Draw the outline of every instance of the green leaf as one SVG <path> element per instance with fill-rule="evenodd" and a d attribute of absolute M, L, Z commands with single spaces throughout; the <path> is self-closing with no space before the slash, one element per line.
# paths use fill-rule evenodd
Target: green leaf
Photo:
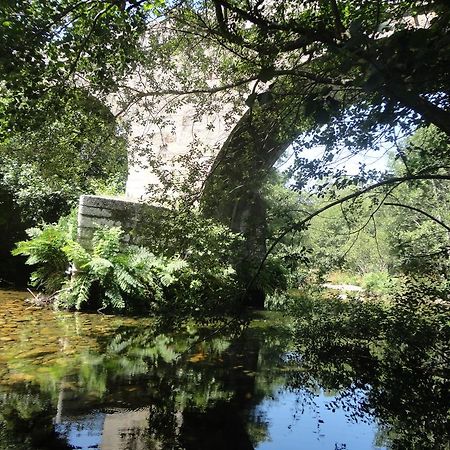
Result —
<path fill-rule="evenodd" d="M 166 6 L 166 4 L 165 0 L 152 0 L 154 1 L 144 3 L 143 7 L 144 11 L 153 11 Z"/>

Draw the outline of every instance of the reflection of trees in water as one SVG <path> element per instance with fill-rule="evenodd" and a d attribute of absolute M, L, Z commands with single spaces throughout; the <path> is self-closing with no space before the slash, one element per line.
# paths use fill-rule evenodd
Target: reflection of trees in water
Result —
<path fill-rule="evenodd" d="M 178 365 L 172 365 L 171 370 L 165 370 L 152 378 L 159 392 L 166 392 L 154 400 L 155 407 L 150 416 L 150 429 L 163 438 L 163 448 L 206 449 L 251 449 L 259 442 L 267 438 L 267 424 L 251 413 L 255 405 L 259 404 L 268 392 L 272 393 L 275 380 L 276 367 L 272 363 L 279 360 L 280 353 L 273 348 L 269 351 L 270 343 L 267 339 L 262 352 L 260 341 L 248 332 L 229 340 L 220 337 L 201 345 L 196 349 L 196 353 Z M 273 370 L 265 371 L 267 361 Z M 276 386 L 281 385 L 279 375 Z M 264 352 L 271 356 L 264 359 Z"/>
<path fill-rule="evenodd" d="M 39 420 L 43 421 L 39 428 L 46 431 L 47 440 L 54 435 L 53 420 L 61 424 L 58 429 L 67 437 L 73 423 L 81 424 L 93 409 L 123 415 L 125 421 L 126 409 L 145 408 L 148 422 L 121 439 L 122 445 L 130 444 L 129 439 L 140 442 L 145 448 L 250 449 L 267 436 L 267 424 L 250 413 L 253 407 L 282 383 L 276 368 L 283 343 L 279 331 L 276 340 L 271 333 L 266 333 L 263 347 L 253 332 L 248 330 L 243 333 L 239 324 L 235 330 L 224 330 L 225 336 L 218 335 L 206 340 L 201 339 L 211 331 L 190 326 L 183 331 L 171 334 L 160 334 L 150 329 L 121 328 L 111 339 L 101 339 L 102 351 L 98 353 L 88 352 L 81 356 L 76 372 L 70 376 L 49 372 L 49 378 L 40 392 L 28 393 L 39 408 L 30 409 L 25 419 L 28 427 L 22 427 L 15 404 L 10 402 L 13 413 L 2 416 L 2 424 L 9 428 L 10 442 L 15 442 L 20 450 L 20 435 L 28 437 L 24 448 L 38 448 L 33 433 Z M 100 423 L 105 433 L 107 420 Z"/>
<path fill-rule="evenodd" d="M 85 352 L 78 361 L 77 371 L 70 376 L 51 372 L 40 393 L 30 389 L 1 397 L 0 428 L 1 448 L 37 448 L 43 437 L 62 449 L 68 448 L 54 433 L 53 420 L 58 409 L 58 417 L 67 423 L 77 417 L 85 417 L 94 409 L 110 414 L 103 424 L 103 433 L 109 433 L 105 424 L 114 425 L 114 414 L 124 422 L 139 408 L 144 412 L 138 426 L 122 438 L 122 444 L 145 448 L 198 449 L 251 449 L 268 438 L 268 423 L 257 408 L 263 400 L 277 395 L 277 389 L 287 383 L 297 394 L 298 414 L 315 402 L 319 393 L 330 397 L 327 405 L 330 410 L 343 408 L 352 421 L 371 421 L 374 413 L 381 424 L 376 437 L 377 444 L 399 449 L 444 448 L 448 438 L 447 424 L 448 356 L 448 312 L 442 312 L 436 304 L 430 311 L 421 303 L 410 304 L 404 299 L 391 310 L 377 304 L 348 303 L 345 307 L 330 300 L 313 306 L 314 311 L 304 308 L 296 329 L 299 353 L 288 353 L 291 335 L 278 325 L 270 327 L 225 330 L 203 341 L 210 331 L 190 325 L 174 333 L 163 334 L 151 328 L 121 327 L 112 337 L 99 337 L 100 352 Z"/>
<path fill-rule="evenodd" d="M 246 426 L 249 411 L 254 404 L 259 401 L 259 396 L 255 389 L 255 380 L 258 369 L 259 344 L 257 340 L 247 339 L 245 335 L 232 342 L 227 350 L 220 355 L 221 363 L 218 372 L 214 366 L 205 366 L 206 379 L 214 380 L 220 385 L 222 390 L 229 393 L 229 397 L 227 401 L 222 400 L 206 403 L 203 408 L 199 408 L 193 403 L 187 405 L 183 412 L 183 421 L 180 435 L 180 439 L 187 450 L 194 449 L 204 450 L 214 448 L 218 450 L 224 449 L 253 449 L 253 444 L 248 434 Z"/>
<path fill-rule="evenodd" d="M 5 391 L 0 393 L 0 450 L 23 450 L 51 448 L 55 450 L 69 450 L 70 448 L 65 441 L 58 436 L 54 431 L 52 420 L 55 414 L 55 408 L 49 395 L 45 395 L 34 390 L 25 387 L 15 392 L 11 392 Z"/>
<path fill-rule="evenodd" d="M 330 409 L 341 408 L 347 409 L 349 418 L 354 421 L 367 420 L 369 416 L 376 416 L 380 424 L 377 441 L 396 449 L 433 449 L 448 448 L 449 436 L 449 413 L 448 394 L 450 386 L 448 343 L 450 339 L 449 309 L 447 304 L 433 301 L 433 292 L 428 287 L 412 284 L 398 295 L 391 306 L 378 302 L 364 303 L 360 301 L 318 300 L 302 306 L 302 317 L 297 324 L 297 338 L 302 356 L 298 363 L 305 369 L 291 375 L 290 385 L 296 388 L 313 388 L 318 385 L 323 388 L 339 390 L 339 395 L 327 405 Z"/>

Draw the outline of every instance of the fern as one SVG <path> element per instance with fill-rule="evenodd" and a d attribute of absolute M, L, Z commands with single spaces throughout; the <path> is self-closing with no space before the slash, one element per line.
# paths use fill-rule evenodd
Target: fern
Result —
<path fill-rule="evenodd" d="M 114 227 L 112 228 L 101 228 L 95 231 L 94 234 L 92 243 L 93 245 L 93 257 L 99 257 L 109 259 L 114 257 L 120 253 L 120 240 L 123 233 L 122 229 L 119 227 Z"/>
<path fill-rule="evenodd" d="M 186 261 L 178 258 L 173 258 L 175 259 L 170 260 L 165 267 L 165 269 L 167 273 L 173 273 L 186 269 L 189 265 Z"/>
<path fill-rule="evenodd" d="M 36 287 L 42 288 L 46 293 L 52 293 L 60 289 L 65 279 L 65 272 L 69 265 L 69 260 L 65 253 L 62 249 L 67 243 L 70 238 L 69 219 L 63 218 L 56 224 L 46 224 L 40 229 L 35 227 L 26 231 L 30 240 L 18 242 L 15 249 L 12 252 L 13 255 L 20 255 L 27 256 L 26 264 L 31 265 L 38 266 L 31 276 L 31 284 Z"/>
<path fill-rule="evenodd" d="M 74 224 L 68 219 L 62 219 L 55 225 L 49 225 L 28 230 L 29 240 L 18 243 L 14 253 L 26 256 L 28 264 L 37 266 L 31 277 L 33 285 L 43 288 L 52 295 L 56 292 L 57 306 L 78 309 L 99 304 L 111 310 L 121 310 L 145 303 L 146 307 L 151 310 L 160 310 L 167 307 L 172 310 L 178 307 L 182 310 L 202 307 L 213 298 L 215 302 L 222 301 L 228 291 L 226 287 L 235 283 L 235 272 L 229 265 L 219 259 L 213 260 L 210 251 L 199 245 L 197 250 L 192 248 L 187 254 L 188 261 L 178 256 L 169 258 L 154 254 L 148 248 L 136 246 L 121 247 L 121 239 L 123 232 L 120 228 L 102 229 L 95 230 L 91 250 L 87 250 L 74 240 Z M 220 240 L 221 235 L 212 230 L 215 239 Z M 66 270 L 70 267 L 76 270 Z"/>
<path fill-rule="evenodd" d="M 130 273 L 127 269 L 121 266 L 116 266 L 114 270 L 115 280 L 119 287 L 121 291 L 128 295 L 137 294 L 137 295 L 142 294 L 145 290 L 144 286 L 139 278 Z"/>
<path fill-rule="evenodd" d="M 114 271 L 114 262 L 104 258 L 96 256 L 94 256 L 91 260 L 82 266 L 81 265 L 81 269 L 86 270 L 92 274 L 92 276 L 100 280 L 104 279 L 110 274 Z"/>
<path fill-rule="evenodd" d="M 120 290 L 117 285 L 113 285 L 113 286 L 105 291 L 104 296 L 103 303 L 103 307 L 106 307 L 111 306 L 115 309 L 121 309 L 125 308 L 126 305 L 121 293 Z"/>
<path fill-rule="evenodd" d="M 83 304 L 88 302 L 91 288 L 94 280 L 86 273 L 81 273 L 67 281 L 59 292 L 56 298 L 56 306 L 69 309 L 71 308 L 80 309 Z"/>
<path fill-rule="evenodd" d="M 81 275 L 77 278 L 75 278 L 75 282 L 74 293 L 76 295 L 76 299 L 75 308 L 80 309 L 82 304 L 88 302 L 90 289 L 92 285 L 92 279 L 87 275 Z"/>
<path fill-rule="evenodd" d="M 77 242 L 71 240 L 67 242 L 67 244 L 62 247 L 62 250 L 70 262 L 74 264 L 78 268 L 82 267 L 90 261 L 91 257 L 89 253 Z"/>

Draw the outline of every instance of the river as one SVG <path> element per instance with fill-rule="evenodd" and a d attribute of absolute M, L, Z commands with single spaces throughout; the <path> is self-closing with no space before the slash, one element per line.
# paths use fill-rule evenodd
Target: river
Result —
<path fill-rule="evenodd" d="M 169 332 L 163 330 L 160 323 L 153 319 L 55 311 L 37 308 L 24 301 L 28 293 L 9 291 L 0 291 L 0 449 L 87 449 L 126 450 L 130 449 L 261 450 L 365 450 L 390 448 L 391 427 L 377 418 L 366 402 L 371 389 L 367 383 L 350 383 L 340 389 L 330 389 L 329 385 L 305 372 L 305 366 L 293 339 L 291 321 L 280 315 L 262 313 L 247 324 L 234 322 L 219 332 L 215 323 L 207 326 L 186 323 Z"/>

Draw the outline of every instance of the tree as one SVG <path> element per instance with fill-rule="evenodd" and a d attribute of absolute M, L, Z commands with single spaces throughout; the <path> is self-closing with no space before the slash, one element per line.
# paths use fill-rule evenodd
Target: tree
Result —
<path fill-rule="evenodd" d="M 277 213 L 278 229 L 276 235 L 292 228 L 295 234 L 295 224 L 304 221 L 306 227 L 296 240 L 311 248 L 310 257 L 316 269 L 320 269 L 325 273 L 338 269 L 361 275 L 371 272 L 388 272 L 392 275 L 411 273 L 417 275 L 426 273 L 434 277 L 439 274 L 443 279 L 447 278 L 450 223 L 447 184 L 439 181 L 438 176 L 448 177 L 448 137 L 433 125 L 418 130 L 393 153 L 387 169 L 391 177 L 385 181 L 396 179 L 397 183 L 385 184 L 383 190 L 375 190 L 359 196 L 359 188 L 351 184 L 331 192 L 337 197 L 333 207 L 327 208 L 333 199 L 319 190 L 320 196 L 314 190 L 310 192 L 308 202 L 304 200 L 305 194 L 301 193 L 292 199 L 289 208 L 291 216 L 279 223 L 283 214 Z M 289 235 L 285 235 L 278 246 L 283 246 Z M 352 197 L 346 202 L 339 202 L 342 197 Z M 427 173 L 431 173 L 431 178 L 423 179 Z M 316 215 L 315 211 L 323 209 L 322 213 Z"/>
<path fill-rule="evenodd" d="M 397 269 L 413 273 L 422 272 L 447 276 L 448 270 L 448 255 L 450 228 L 449 189 L 447 184 L 432 180 L 427 181 L 419 180 L 396 190 L 386 202 L 387 213 L 393 218 L 391 231 L 389 238 Z M 405 142 L 396 161 L 392 162 L 393 170 L 396 174 L 403 175 L 425 170 L 441 174 L 449 174 L 449 155 L 450 143 L 447 135 L 433 126 L 419 128 L 409 140 Z"/>
<path fill-rule="evenodd" d="M 2 97 L 2 107 L 5 117 L 1 122 L 7 133 L 10 128 L 23 128 L 39 126 L 40 118 L 47 116 L 58 117 L 68 98 L 77 93 L 76 86 L 85 85 L 100 94 L 111 90 L 118 77 L 133 66 L 139 38 L 145 29 L 141 11 L 135 8 L 125 10 L 121 6 L 121 2 L 95 1 L 54 0 L 44 3 L 33 0 L 5 0 L 1 2 L 0 17 L 1 34 L 0 43 L 2 50 L 0 70 Z"/>
<path fill-rule="evenodd" d="M 300 123 L 311 118 L 320 123 L 331 121 L 331 128 L 356 140 L 346 144 L 365 145 L 368 138 L 356 139 L 355 127 L 377 135 L 381 125 L 403 121 L 409 126 L 424 120 L 449 133 L 448 109 L 449 63 L 448 20 L 450 9 L 446 1 L 405 0 L 397 2 L 317 1 L 299 2 L 285 0 L 274 5 L 264 1 L 208 0 L 201 4 L 190 0 L 174 3 L 167 1 L 135 1 L 127 3 L 103 0 L 89 1 L 60 0 L 43 5 L 32 0 L 21 2 L 9 0 L 2 7 L 2 46 L 7 54 L 2 67 L 3 89 L 10 93 L 8 110 L 17 112 L 17 99 L 47 98 L 52 93 L 69 92 L 79 79 L 85 80 L 98 94 L 116 90 L 120 80 L 140 65 L 148 76 L 160 64 L 175 77 L 175 83 L 168 83 L 168 77 L 152 75 L 145 92 L 134 92 L 134 100 L 165 94 L 217 94 L 241 86 L 248 92 L 249 82 L 257 82 L 246 104 L 268 104 L 278 97 L 288 97 Z M 208 87 L 204 76 L 207 69 L 223 83 Z M 343 112 L 347 113 L 352 106 L 352 131 L 343 121 Z M 146 45 L 140 45 L 139 39 L 146 32 Z M 192 66 L 200 70 L 199 75 L 193 76 Z M 368 114 L 370 121 L 361 117 L 362 111 Z M 175 68 L 171 56 L 179 59 Z"/>
<path fill-rule="evenodd" d="M 3 65 L 4 110 L 32 125 L 34 113 L 55 109 L 82 84 L 104 100 L 107 93 L 121 90 L 120 113 L 140 102 L 150 109 L 161 104 L 161 96 L 172 110 L 184 102 L 196 100 L 198 116 L 230 104 L 229 117 L 242 115 L 212 168 L 202 201 L 205 212 L 229 224 L 236 223 L 251 236 L 263 236 L 264 212 L 258 195 L 269 167 L 293 140 L 296 150 L 309 146 L 324 145 L 328 159 L 343 145 L 355 152 L 376 146 L 382 135 L 394 135 L 399 128 L 410 134 L 420 124 L 433 124 L 445 134 L 450 136 L 449 85 L 449 27 L 450 7 L 446 1 L 403 0 L 398 2 L 314 1 L 299 2 L 292 0 L 277 2 L 229 0 L 185 1 L 151 1 L 113 2 L 104 0 L 56 1 L 44 6 L 31 0 L 24 3 L 10 0 L 3 9 L 4 47 L 9 52 L 8 65 Z M 373 187 L 366 185 L 375 174 L 364 174 L 353 183 L 360 183 L 362 193 L 387 185 L 405 182 L 403 178 L 379 179 Z M 343 171 L 326 172 L 319 166 L 308 167 L 301 157 L 293 168 L 300 172 L 299 188 L 305 174 L 340 176 Z M 132 71 L 144 81 L 137 88 L 124 82 Z M 435 174 L 424 168 L 414 173 L 413 179 L 432 178 Z M 262 219 L 250 227 L 245 218 L 256 211 Z M 260 255 L 265 245 L 261 237 L 250 252 Z M 155 120 L 163 124 L 165 115 L 162 111 Z M 254 206 L 255 211 L 239 207 L 242 203 Z M 25 84 L 18 74 L 25 74 L 31 82 Z M 3 122 L 4 129 L 11 124 L 8 120 Z M 446 175 L 438 174 L 438 179 L 447 179 Z M 356 192 L 343 202 L 360 194 Z"/>
<path fill-rule="evenodd" d="M 1 237 L 0 260 L 0 281 L 4 281 L 25 284 L 29 272 L 24 269 L 22 260 L 12 258 L 10 253 L 16 242 L 26 237 L 25 229 L 36 226 L 42 222 L 52 223 L 57 221 L 60 216 L 67 214 L 76 205 L 81 194 L 104 192 L 115 193 L 124 190 L 127 167 L 126 141 L 111 113 L 99 101 L 80 89 L 60 110 L 57 119 L 53 115 L 41 118 L 39 127 L 26 130 L 12 130 L 7 137 L 0 142 L 0 202 L 2 206 L 0 214 L 0 231 Z"/>

